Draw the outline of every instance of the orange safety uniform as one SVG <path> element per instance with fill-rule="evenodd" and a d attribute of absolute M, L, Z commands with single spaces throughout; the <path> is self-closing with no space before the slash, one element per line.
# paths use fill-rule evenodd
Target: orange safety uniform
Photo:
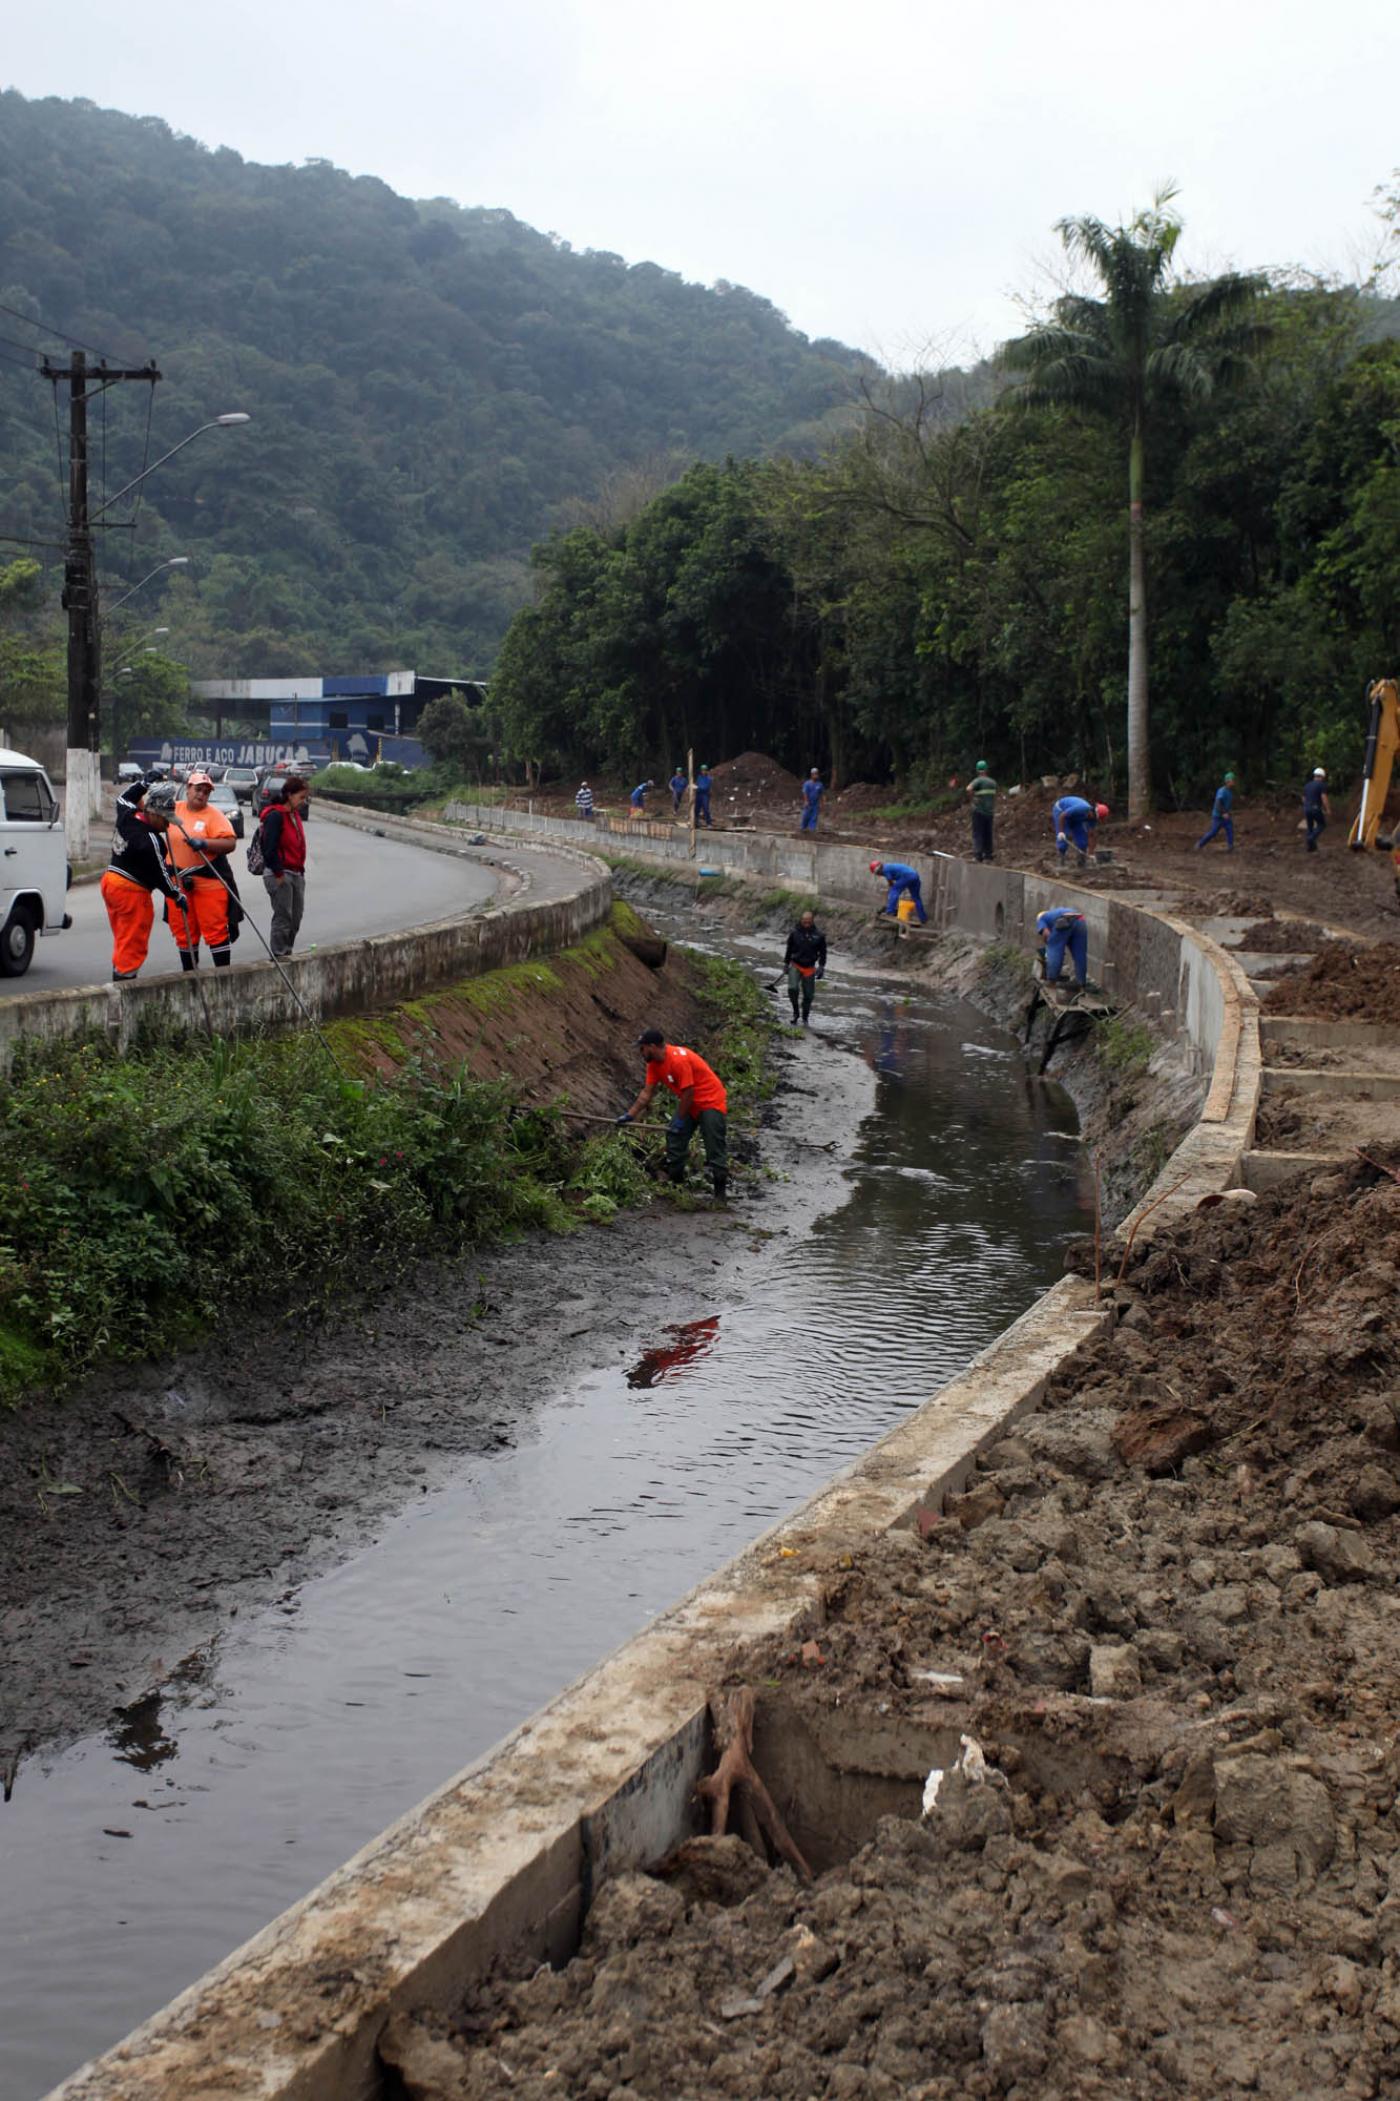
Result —
<path fill-rule="evenodd" d="M 237 837 L 228 819 L 211 804 L 196 813 L 186 801 L 176 805 L 176 821 L 190 836 L 189 840 L 173 824 L 168 835 L 170 851 L 189 909 L 187 917 L 172 909 L 168 915 L 178 949 L 197 952 L 201 937 L 216 960 L 229 952 L 229 891 L 221 874 L 207 869 L 195 843 L 234 842 Z M 215 857 L 214 870 L 228 857 L 225 853 Z"/>
<path fill-rule="evenodd" d="M 648 1080 L 657 1079 L 678 1097 L 688 1088 L 694 1088 L 692 1108 L 696 1117 L 705 1109 L 727 1113 L 727 1093 L 720 1078 L 700 1055 L 686 1048 L 666 1044 L 658 1073 L 655 1065 L 648 1065 Z"/>
<path fill-rule="evenodd" d="M 154 916 L 153 894 L 143 884 L 109 869 L 103 874 L 99 887 L 108 914 L 113 940 L 112 968 L 115 976 L 124 978 L 136 975 L 146 959 Z"/>

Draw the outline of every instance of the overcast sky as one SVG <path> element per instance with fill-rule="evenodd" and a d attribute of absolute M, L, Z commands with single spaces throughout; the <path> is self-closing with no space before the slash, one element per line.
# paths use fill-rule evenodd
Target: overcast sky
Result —
<path fill-rule="evenodd" d="M 1166 177 L 1179 183 L 1186 267 L 1294 266 L 1355 272 L 1374 254 L 1379 232 L 1368 201 L 1394 168 L 1400 13 L 1396 0 L 1178 0 L 1168 9 L 1108 0 L 1005 0 L 994 8 L 966 0 L 711 0 L 686 10 L 646 0 L 248 0 L 233 9 L 154 3 L 120 12 L 96 0 L 67 0 L 63 8 L 10 8 L 0 62 L 6 82 L 28 95 L 84 96 L 268 162 L 323 157 L 411 194 L 500 206 L 575 243 L 654 261 L 705 282 L 727 277 L 769 297 L 808 334 L 835 336 L 903 364 L 930 342 L 963 357 L 1017 330 L 1016 297 L 1044 288 L 1057 217 L 1089 211 L 1115 222 L 1130 215 Z"/>

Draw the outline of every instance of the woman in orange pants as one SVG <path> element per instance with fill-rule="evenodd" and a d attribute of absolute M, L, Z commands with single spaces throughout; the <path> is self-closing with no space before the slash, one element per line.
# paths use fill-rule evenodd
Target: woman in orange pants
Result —
<path fill-rule="evenodd" d="M 210 804 L 212 776 L 196 767 L 186 777 L 184 798 L 175 805 L 176 826 L 171 836 L 171 852 L 189 910 L 184 916 L 172 911 L 170 921 L 184 971 L 196 968 L 200 939 L 206 943 L 215 967 L 227 967 L 231 962 L 230 882 L 223 871 L 236 843 L 233 828 L 224 814 Z"/>
<path fill-rule="evenodd" d="M 99 886 L 113 935 L 113 980 L 135 978 L 146 958 L 154 915 L 153 893 L 158 892 L 169 901 L 173 917 L 183 925 L 185 904 L 162 851 L 161 836 L 169 829 L 168 813 L 143 807 L 148 783 L 143 780 L 133 783 L 118 800 L 110 864 Z"/>

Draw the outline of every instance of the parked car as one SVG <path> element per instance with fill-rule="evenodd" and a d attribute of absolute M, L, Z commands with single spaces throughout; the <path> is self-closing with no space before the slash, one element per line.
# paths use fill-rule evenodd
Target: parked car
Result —
<path fill-rule="evenodd" d="M 66 929 L 73 924 L 63 905 L 70 877 L 58 803 L 44 768 L 37 762 L 14 751 L 0 750 L 0 976 L 19 977 L 29 969 L 38 935 Z"/>
<path fill-rule="evenodd" d="M 288 777 L 307 777 L 293 763 L 283 761 L 261 773 L 253 798 L 253 809 L 259 818 L 267 806 L 281 797 L 284 783 Z"/>
<path fill-rule="evenodd" d="M 210 795 L 210 802 L 231 822 L 236 838 L 243 839 L 245 830 L 244 812 L 235 792 L 225 780 L 215 783 Z"/>
<path fill-rule="evenodd" d="M 133 761 L 129 760 L 120 763 L 117 769 L 117 781 L 120 786 L 144 777 L 144 770 L 141 765 Z"/>
<path fill-rule="evenodd" d="M 218 784 L 225 779 L 227 772 L 226 762 L 209 762 L 205 768 L 214 783 Z"/>
<path fill-rule="evenodd" d="M 226 786 L 230 787 L 241 801 L 251 801 L 258 778 L 257 769 L 245 766 L 231 765 L 224 770 L 223 781 Z"/>

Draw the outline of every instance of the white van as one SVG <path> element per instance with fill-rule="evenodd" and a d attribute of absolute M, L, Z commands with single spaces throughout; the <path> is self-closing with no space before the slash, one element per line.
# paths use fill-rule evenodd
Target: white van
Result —
<path fill-rule="evenodd" d="M 16 752 L 0 748 L 0 976 L 19 977 L 29 968 L 38 934 L 56 932 L 72 926 L 63 904 L 70 877 L 58 804 L 43 766 Z"/>

